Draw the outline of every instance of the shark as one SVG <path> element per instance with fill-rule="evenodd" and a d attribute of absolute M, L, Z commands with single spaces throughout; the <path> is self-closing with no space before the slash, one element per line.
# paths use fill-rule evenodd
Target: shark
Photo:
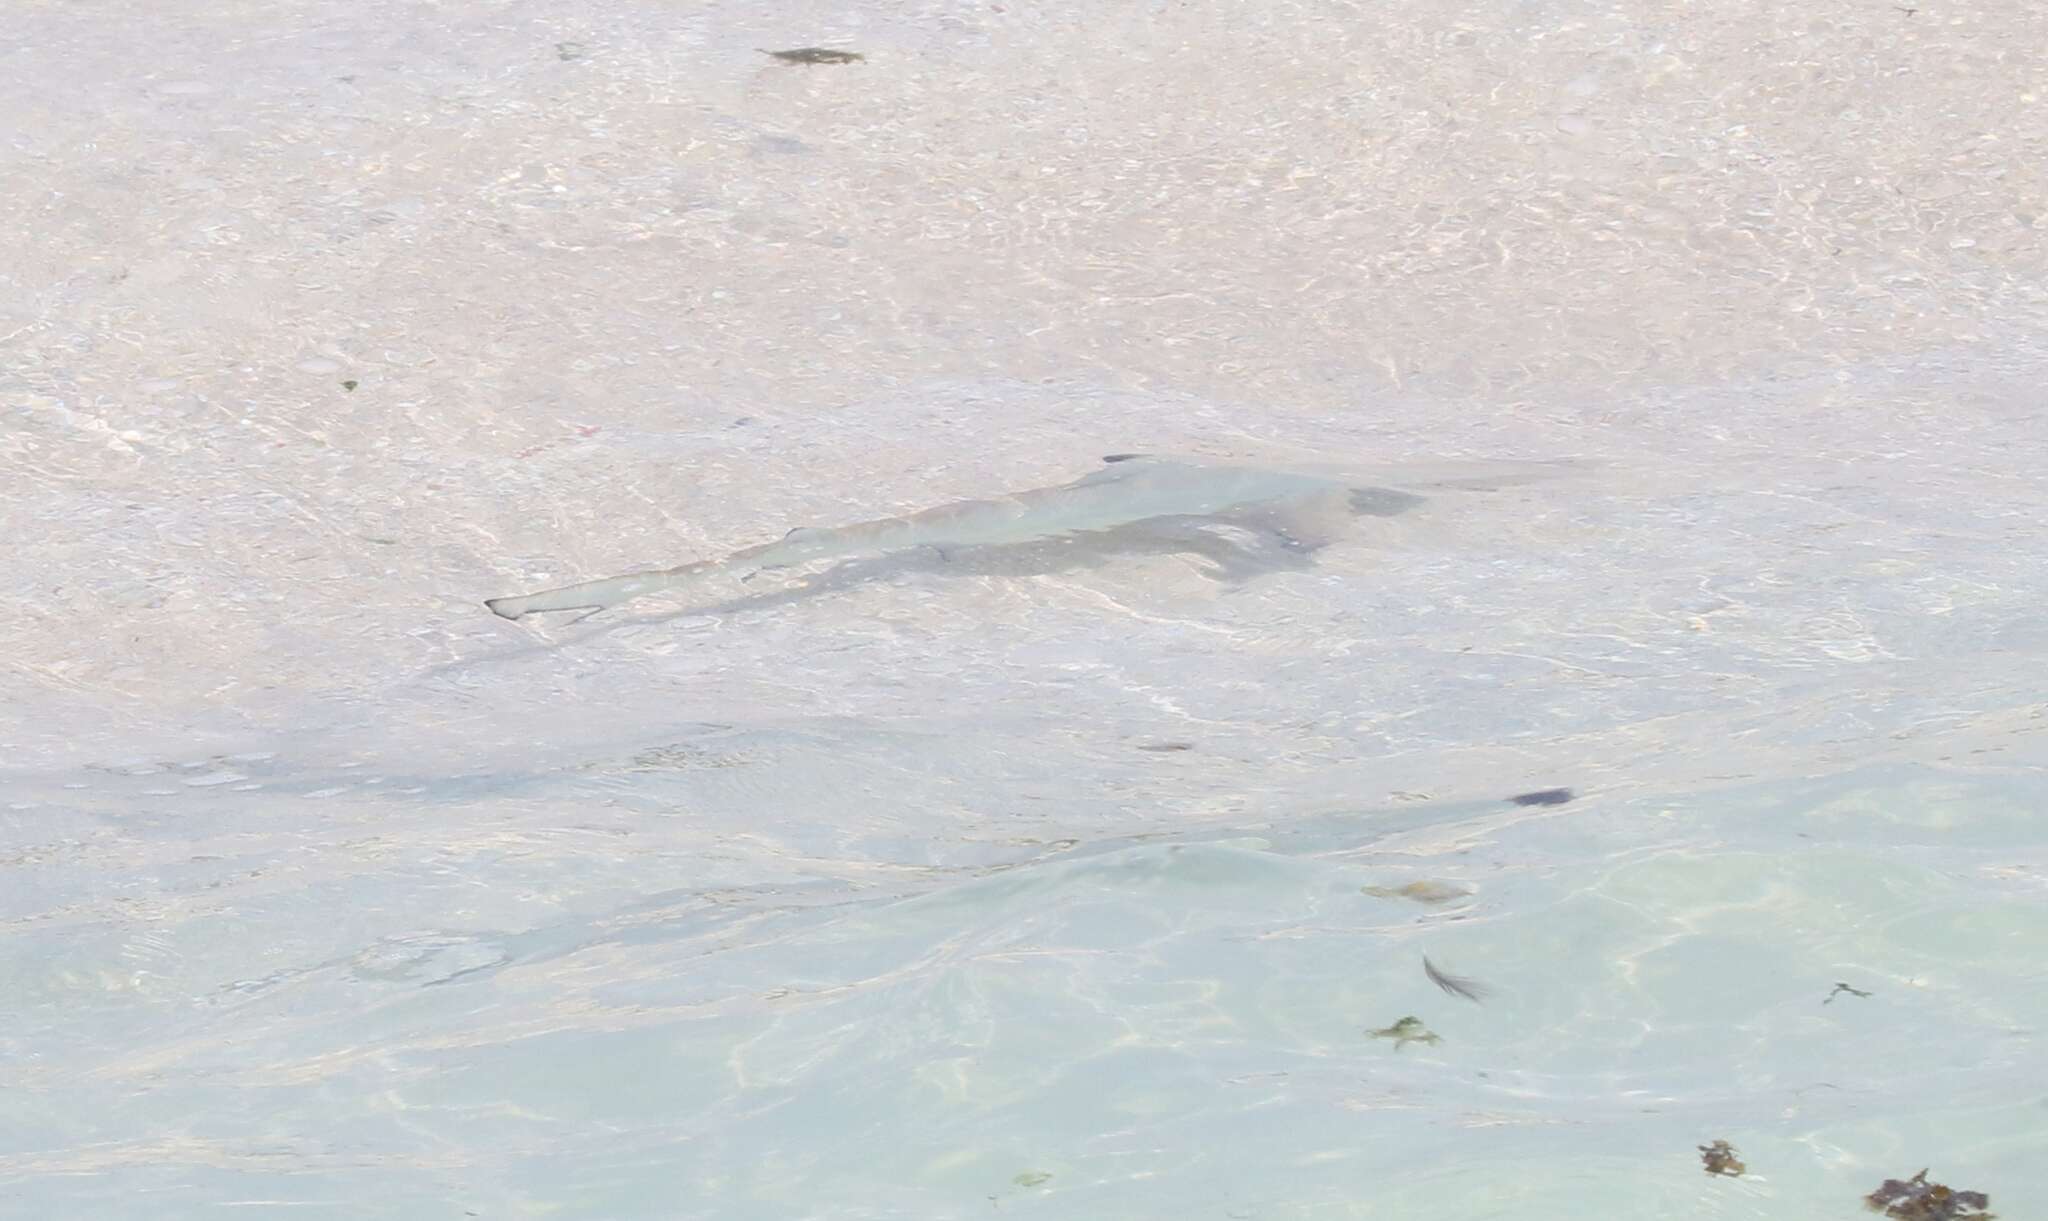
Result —
<path fill-rule="evenodd" d="M 628 601 L 664 593 L 713 591 L 733 580 L 748 583 L 760 574 L 837 561 L 835 570 L 803 578 L 810 593 L 915 568 L 984 573 L 1049 572 L 1095 563 L 1107 556 L 1174 553 L 1206 558 L 1213 576 L 1242 579 L 1262 572 L 1304 567 L 1352 518 L 1403 514 L 1425 503 L 1425 496 L 1324 473 L 1137 454 L 1107 455 L 1102 467 L 1067 484 L 945 504 L 907 515 L 832 527 L 799 526 L 778 539 L 714 558 L 485 601 L 486 608 L 508 621 L 541 612 L 606 610 Z M 1435 486 L 1489 486 L 1499 478 L 1436 480 Z"/>

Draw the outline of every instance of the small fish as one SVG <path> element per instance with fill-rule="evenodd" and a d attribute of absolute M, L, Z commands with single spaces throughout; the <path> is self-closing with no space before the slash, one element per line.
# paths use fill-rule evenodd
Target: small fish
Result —
<path fill-rule="evenodd" d="M 1518 806 L 1550 806 L 1566 804 L 1574 799 L 1575 794 L 1568 788 L 1553 789 L 1534 791 L 1515 795 L 1507 800 Z"/>
<path fill-rule="evenodd" d="M 1855 988 L 1845 983 L 1837 982 L 1834 989 L 1824 1001 L 1823 1005 L 1831 1004 L 1836 997 L 1845 993 L 1861 998 L 1868 998 L 1872 996 L 1871 992 Z"/>
<path fill-rule="evenodd" d="M 1436 967 L 1425 955 L 1423 963 L 1427 977 L 1444 992 L 1478 1003 L 1491 992 L 1491 988 L 1473 979 L 1447 974 Z"/>
<path fill-rule="evenodd" d="M 805 47 L 796 49 L 775 51 L 757 48 L 760 52 L 789 63 L 813 65 L 844 64 L 863 61 L 865 57 L 859 53 L 815 47 Z"/>
<path fill-rule="evenodd" d="M 1390 1038 L 1395 1040 L 1396 1052 L 1410 1042 L 1433 1044 L 1441 1043 L 1440 1037 L 1426 1028 L 1420 1019 L 1411 1015 L 1403 1017 L 1389 1027 L 1368 1032 L 1373 1038 Z"/>

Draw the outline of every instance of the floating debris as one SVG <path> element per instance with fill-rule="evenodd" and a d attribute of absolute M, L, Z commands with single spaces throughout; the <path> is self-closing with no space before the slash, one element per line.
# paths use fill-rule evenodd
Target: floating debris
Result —
<path fill-rule="evenodd" d="M 1371 886 L 1361 887 L 1362 893 L 1376 897 L 1393 898 L 1403 898 L 1430 905 L 1438 905 L 1460 898 L 1469 896 L 1472 892 L 1468 889 L 1444 882 L 1429 880 L 1419 880 L 1399 887 Z"/>
<path fill-rule="evenodd" d="M 1394 1038 L 1397 1052 L 1409 1042 L 1436 1044 L 1441 1042 L 1440 1037 L 1427 1029 L 1419 1018 L 1412 1016 L 1404 1016 L 1391 1026 L 1369 1032 L 1372 1038 Z"/>
<path fill-rule="evenodd" d="M 1569 787 L 1528 792 L 1516 795 L 1507 800 L 1518 806 L 1552 806 L 1565 804 L 1574 799 L 1575 793 Z"/>
<path fill-rule="evenodd" d="M 358 386 L 358 381 L 353 379 L 342 380 L 340 384 L 345 391 L 354 391 Z"/>
<path fill-rule="evenodd" d="M 1823 1001 L 1823 1005 L 1831 1004 L 1836 997 L 1845 993 L 1861 998 L 1868 998 L 1872 996 L 1872 992 L 1858 989 L 1841 982 L 1837 982 L 1828 997 Z"/>
<path fill-rule="evenodd" d="M 815 47 L 806 47 L 787 50 L 773 51 L 757 48 L 760 52 L 789 63 L 812 65 L 845 64 L 863 61 L 865 57 L 859 53 Z"/>
<path fill-rule="evenodd" d="M 1032 1188 L 1040 1186 L 1050 1181 L 1054 1177 L 1050 1172 L 1034 1171 L 1027 1171 L 1013 1176 L 1012 1183 L 1016 1186 L 1022 1188 Z"/>
<path fill-rule="evenodd" d="M 1709 1145 L 1698 1146 L 1704 1168 L 1708 1174 L 1735 1177 L 1745 1174 L 1746 1166 L 1738 1157 L 1734 1148 L 1725 1140 L 1716 1140 Z"/>
<path fill-rule="evenodd" d="M 1865 1206 L 1886 1216 L 1914 1221 L 1951 1221 L 1956 1218 L 1971 1221 L 1987 1221 L 1995 1215 L 1988 1212 L 1988 1195 L 1975 1191 L 1956 1191 L 1945 1185 L 1927 1182 L 1928 1169 L 1924 1168 L 1909 1180 L 1887 1179 L 1878 1189 L 1865 1196 Z"/>
<path fill-rule="evenodd" d="M 1452 975 L 1439 970 L 1425 955 L 1423 963 L 1427 977 L 1445 992 L 1478 1003 L 1491 992 L 1491 988 L 1471 978 Z"/>

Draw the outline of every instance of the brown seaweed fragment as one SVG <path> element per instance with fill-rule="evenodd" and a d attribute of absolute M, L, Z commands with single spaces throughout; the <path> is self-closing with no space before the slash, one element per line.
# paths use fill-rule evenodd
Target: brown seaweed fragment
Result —
<path fill-rule="evenodd" d="M 1930 1221 L 1947 1221 L 1951 1218 L 1967 1218 L 1979 1221 L 1993 1217 L 1988 1211 L 1988 1197 L 1984 1192 L 1954 1190 L 1945 1185 L 1927 1182 L 1928 1169 L 1924 1168 L 1909 1180 L 1887 1180 L 1875 1191 L 1866 1196 L 1866 1204 L 1874 1210 L 1881 1210 L 1888 1216 Z"/>
<path fill-rule="evenodd" d="M 1837 996 L 1846 993 L 1861 998 L 1870 998 L 1873 994 L 1869 991 L 1861 990 L 1841 982 L 1837 982 L 1828 997 L 1823 1001 L 1823 1005 L 1831 1004 Z"/>
<path fill-rule="evenodd" d="M 1489 987 L 1473 979 L 1449 974 L 1439 969 L 1424 955 L 1423 963 L 1427 977 L 1446 993 L 1478 1003 L 1492 991 Z"/>
<path fill-rule="evenodd" d="M 1698 1146 L 1704 1168 L 1708 1174 L 1732 1177 L 1741 1176 L 1747 1168 L 1737 1155 L 1736 1150 L 1725 1140 L 1715 1140 L 1709 1145 Z"/>
<path fill-rule="evenodd" d="M 1975 1191 L 1956 1191 L 1945 1185 L 1927 1182 L 1928 1169 L 1924 1168 L 1909 1180 L 1886 1179 L 1880 1187 L 1864 1198 L 1867 1207 L 1886 1216 L 1912 1221 L 1990 1221 L 1995 1215 L 1988 1212 L 1988 1195 Z"/>
<path fill-rule="evenodd" d="M 1403 898 L 1429 905 L 1438 905 L 1472 894 L 1470 890 L 1448 883 L 1430 880 L 1420 880 L 1397 887 L 1375 886 L 1361 887 L 1362 893 L 1376 897 L 1393 898 Z"/>
<path fill-rule="evenodd" d="M 1441 1041 L 1439 1036 L 1428 1030 L 1419 1018 L 1412 1016 L 1404 1016 L 1389 1027 L 1368 1032 L 1373 1038 L 1390 1038 L 1395 1040 L 1395 1048 L 1397 1052 L 1409 1042 L 1436 1044 Z"/>
<path fill-rule="evenodd" d="M 814 47 L 805 47 L 795 49 L 774 51 L 757 48 L 760 52 L 789 63 L 811 65 L 845 64 L 863 61 L 865 57 L 861 53 Z"/>

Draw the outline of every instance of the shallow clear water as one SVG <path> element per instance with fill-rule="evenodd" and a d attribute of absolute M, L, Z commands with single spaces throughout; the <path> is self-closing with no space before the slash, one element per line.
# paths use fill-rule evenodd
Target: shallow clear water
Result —
<path fill-rule="evenodd" d="M 1672 15 L 1632 5 L 689 5 L 285 3 L 135 12 L 113 5 L 18 6 L 0 80 L 0 223 L 36 238 L 0 249 L 0 589 L 0 1215 L 28 1217 L 1307 1217 L 1860 1216 L 1862 1194 L 1921 1168 L 2019 1218 L 2048 1198 L 2047 567 L 2040 562 L 2048 350 L 2039 10 L 1737 5 Z M 1165 523 L 1111 505 L 1091 536 L 936 542 L 619 606 L 593 619 L 493 617 L 483 599 L 730 555 L 783 537 L 1075 481 L 1136 450 L 1393 490 L 1371 511 L 1269 513 L 1176 498 Z M 865 52 L 858 64 L 790 68 L 754 50 L 819 43 Z M 1489 989 L 1475 1002 L 1432 985 L 1423 958 Z M 1699 1146 L 1739 1149 L 1746 1175 L 1706 1175 Z M 1408 1016 L 1436 1041 L 1384 1036 Z"/>
<path fill-rule="evenodd" d="M 1370 805 L 1194 826 L 1069 810 L 967 821 L 896 850 L 802 842 L 855 820 L 788 803 L 786 773 L 830 770 L 842 794 L 895 771 L 912 789 L 914 753 L 828 735 L 719 732 L 626 761 L 496 786 L 388 781 L 388 796 L 283 797 L 265 790 L 163 799 L 161 817 L 78 817 L 67 840 L 16 855 L 74 904 L 16 924 L 3 964 L 16 1062 L 9 1155 L 25 1215 L 117 1215 L 158 1191 L 192 1214 L 257 1199 L 335 1215 L 695 1216 L 1039 1214 L 1563 1216 L 1587 1207 L 1720 1215 L 1825 1215 L 1925 1161 L 1964 1185 L 2033 1188 L 2044 1108 L 2038 1018 L 2048 1000 L 2042 781 L 1900 766 L 1691 797 Z M 1753 1172 L 1740 1180 L 1708 1180 L 1693 1150 L 1729 1139 Z M 1423 976 L 1422 954 L 1491 988 L 1479 1003 L 1442 993 Z M 1371 1034 L 1413 1014 L 1440 1041 L 1397 1044 Z M 1397 894 L 1420 879 L 1460 892 L 1428 904 Z M 132 789 L 177 773 L 158 771 L 96 786 Z"/>

